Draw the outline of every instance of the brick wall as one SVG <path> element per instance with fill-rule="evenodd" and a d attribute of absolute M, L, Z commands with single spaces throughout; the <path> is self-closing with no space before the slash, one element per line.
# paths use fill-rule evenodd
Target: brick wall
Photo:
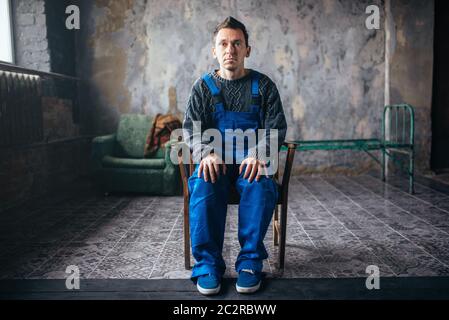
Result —
<path fill-rule="evenodd" d="M 31 145 L 15 147 L 1 150 L 0 155 L 0 211 L 28 200 L 37 198 L 50 192 L 55 192 L 65 190 L 72 188 L 74 183 L 79 183 L 82 179 L 87 177 L 88 172 L 90 148 L 90 138 L 76 138 L 51 142 L 53 143 L 42 143 Z"/>
<path fill-rule="evenodd" d="M 79 136 L 79 125 L 74 124 L 72 112 L 72 100 L 60 99 L 53 97 L 42 97 L 43 125 L 44 141 L 48 142 L 60 139 L 71 138 Z"/>
<path fill-rule="evenodd" d="M 28 68 L 43 71 L 50 71 L 50 53 L 47 36 L 47 28 L 45 10 L 45 0 L 12 0 L 14 21 L 14 38 L 15 46 L 16 64 Z"/>
<path fill-rule="evenodd" d="M 0 153 L 0 211 L 52 192 L 62 191 L 73 188 L 75 183 L 88 181 L 88 171 L 90 155 L 91 138 L 80 133 L 81 122 L 74 119 L 74 98 L 72 101 L 71 87 L 63 88 L 64 83 L 59 80 L 47 78 L 43 87 L 41 102 L 43 135 L 42 140 L 35 143 L 23 143 L 1 148 Z M 68 2 L 64 0 L 13 0 L 14 33 L 16 64 L 22 67 L 41 71 L 61 73 L 74 76 L 75 65 L 74 46 L 75 37 L 73 33 L 67 34 L 67 30 L 60 25 L 65 21 L 64 4 Z"/>
<path fill-rule="evenodd" d="M 36 143 L 16 145 L 0 148 L 0 211 L 52 192 L 66 191 L 72 188 L 76 184 L 89 182 L 89 164 L 91 148 L 91 137 L 80 135 L 79 126 L 74 123 L 72 113 L 72 101 L 65 99 L 43 96 L 42 101 L 43 140 Z"/>

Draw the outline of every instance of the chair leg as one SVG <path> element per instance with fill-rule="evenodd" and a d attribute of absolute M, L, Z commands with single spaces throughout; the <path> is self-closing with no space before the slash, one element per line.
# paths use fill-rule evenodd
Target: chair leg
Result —
<path fill-rule="evenodd" d="M 287 215 L 287 201 L 285 201 L 281 206 L 280 228 L 280 234 L 279 255 L 279 269 L 284 269 L 285 252 L 286 238 Z"/>
<path fill-rule="evenodd" d="M 184 231 L 184 253 L 185 265 L 185 269 L 191 269 L 190 258 L 190 240 L 189 219 L 189 208 L 188 204 L 184 203 L 184 223 L 183 227 Z"/>
<path fill-rule="evenodd" d="M 278 231 L 279 219 L 279 214 L 278 205 L 276 204 L 275 208 L 273 224 L 273 238 L 274 246 L 278 246 L 279 244 L 279 235 Z"/>
<path fill-rule="evenodd" d="M 409 192 L 410 194 L 414 194 L 415 193 L 414 182 L 414 157 L 414 150 L 412 150 L 409 154 Z"/>

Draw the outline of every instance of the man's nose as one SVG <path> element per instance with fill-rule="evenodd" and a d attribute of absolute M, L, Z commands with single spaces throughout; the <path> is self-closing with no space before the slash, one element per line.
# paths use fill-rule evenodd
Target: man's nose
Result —
<path fill-rule="evenodd" d="M 226 49 L 226 53 L 232 53 L 236 50 L 235 49 L 234 45 L 230 44 L 229 44 Z"/>

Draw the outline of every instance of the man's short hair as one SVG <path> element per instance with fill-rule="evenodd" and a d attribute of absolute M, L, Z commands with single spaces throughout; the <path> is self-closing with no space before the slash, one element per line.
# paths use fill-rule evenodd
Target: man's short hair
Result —
<path fill-rule="evenodd" d="M 231 16 L 228 16 L 224 21 L 217 25 L 217 26 L 214 32 L 214 36 L 213 39 L 215 44 L 217 33 L 222 29 L 227 28 L 234 29 L 238 29 L 242 30 L 245 39 L 245 43 L 248 48 L 249 44 L 249 38 L 245 25 L 236 19 Z"/>

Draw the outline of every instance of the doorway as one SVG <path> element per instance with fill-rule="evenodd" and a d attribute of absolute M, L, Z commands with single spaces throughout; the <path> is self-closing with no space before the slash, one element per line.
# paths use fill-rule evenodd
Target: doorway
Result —
<path fill-rule="evenodd" d="M 439 0 L 435 0 L 435 20 L 434 43 L 434 57 L 433 80 L 432 119 L 432 139 L 431 162 L 431 167 L 436 173 L 449 172 L 449 75 L 449 41 L 447 41 L 447 36 L 449 28 L 449 6 L 447 1 Z"/>

